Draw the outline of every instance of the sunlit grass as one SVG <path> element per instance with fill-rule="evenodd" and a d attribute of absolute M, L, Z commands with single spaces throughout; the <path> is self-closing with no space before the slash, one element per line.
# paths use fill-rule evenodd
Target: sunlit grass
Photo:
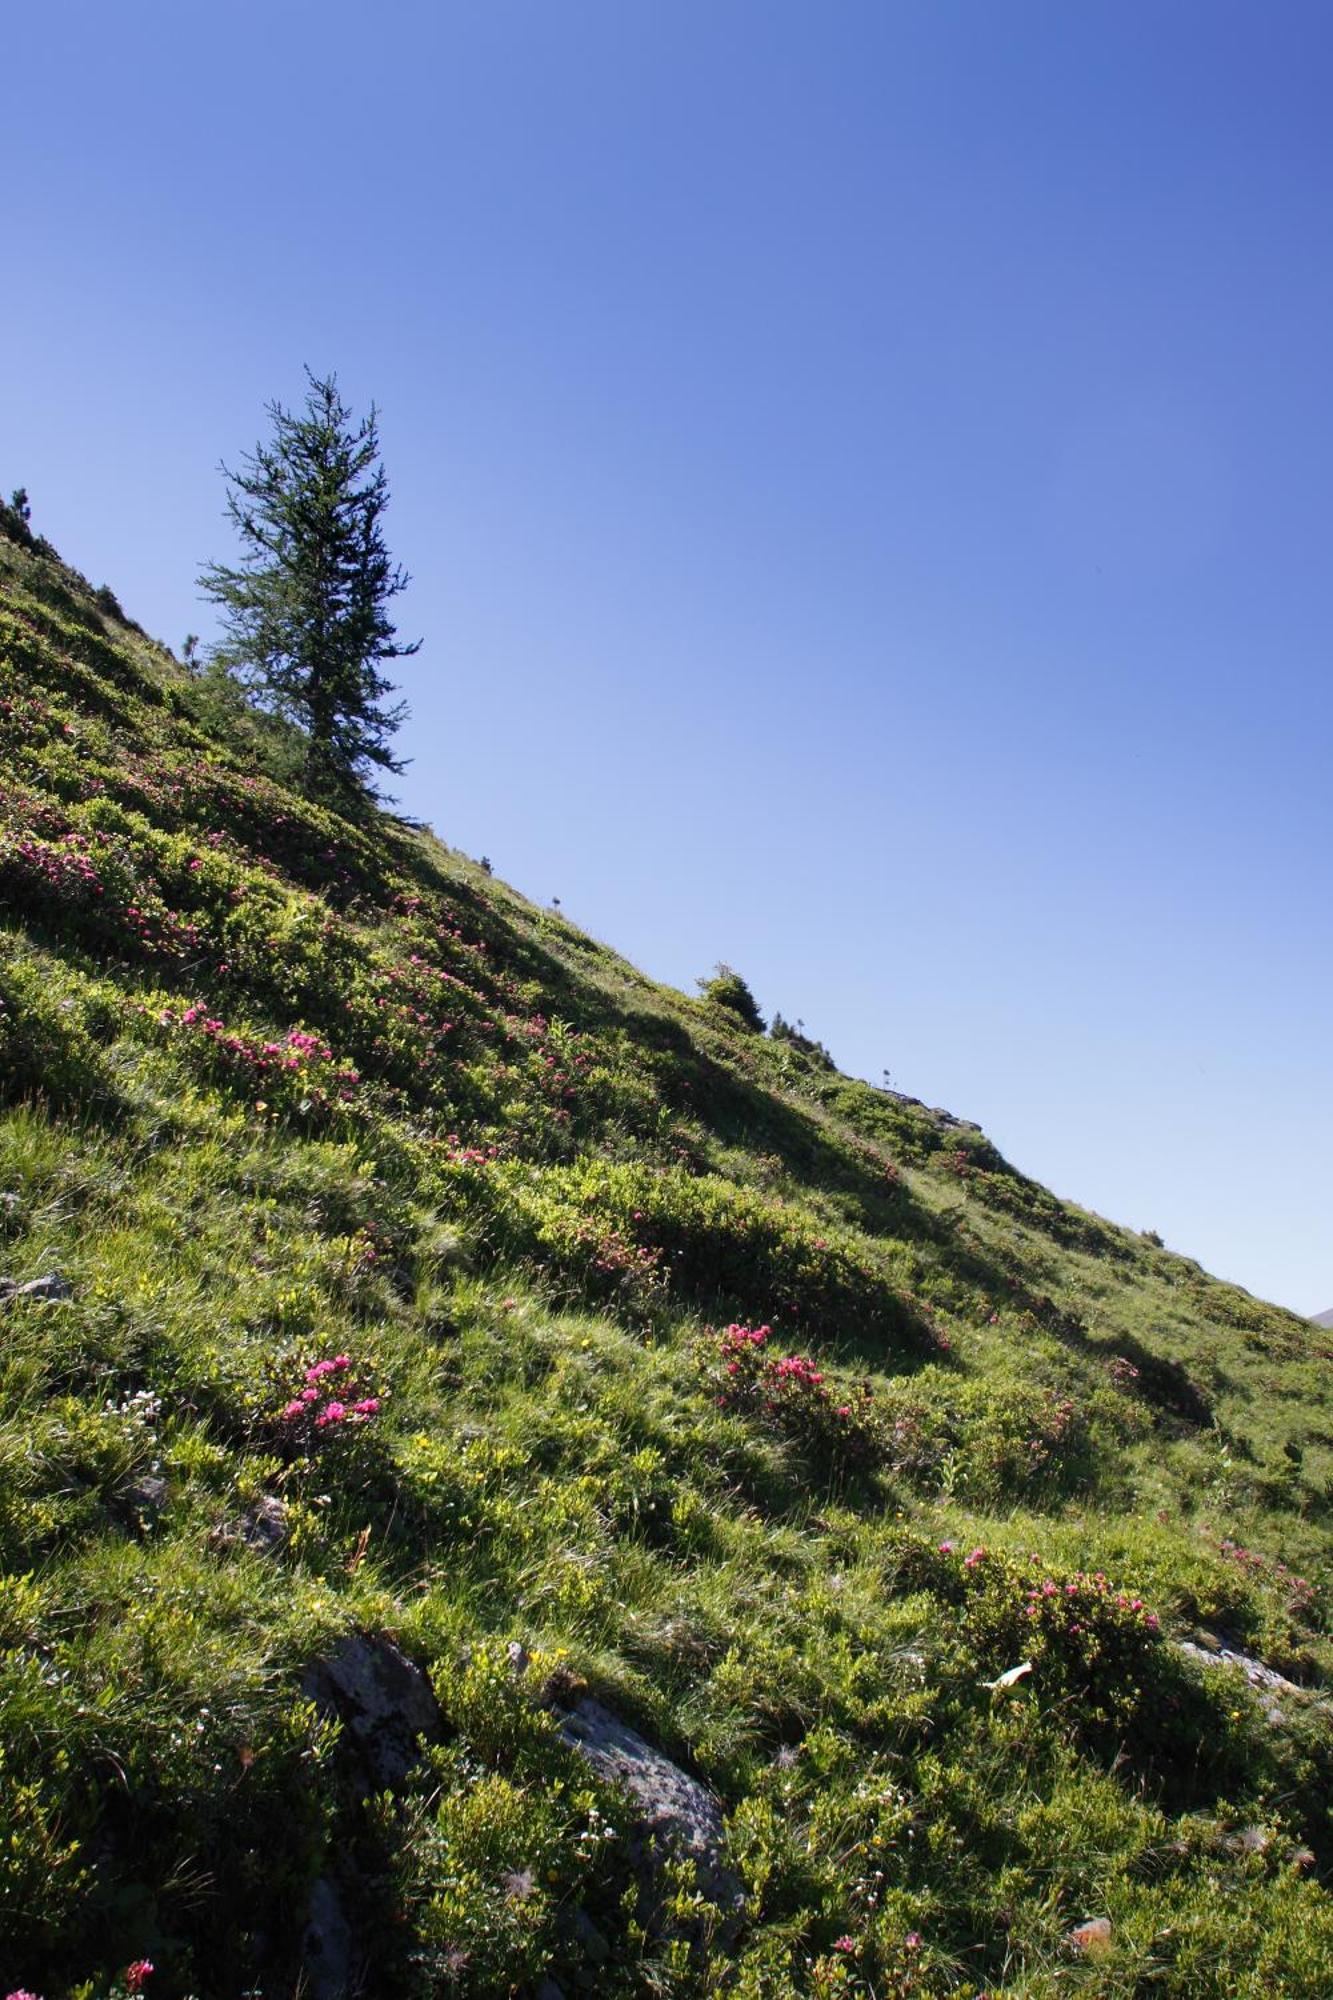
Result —
<path fill-rule="evenodd" d="M 608 1994 L 1312 1994 L 1333 1990 L 1327 1605 L 1333 1472 L 1324 1335 L 1013 1175 L 985 1139 L 653 983 L 425 835 L 380 817 L 344 823 L 283 789 L 284 750 L 95 607 L 76 577 L 0 546 L 0 1277 L 63 1279 L 69 1296 L 0 1301 L 0 1979 L 46 1994 L 104 1993 L 130 1960 L 152 1957 L 161 1995 L 293 1991 L 312 1881 L 344 1879 L 375 1992 L 530 1994 L 541 1977 Z M 544 1703 L 599 1696 L 717 1791 L 746 1907 L 725 1923 L 683 1879 L 641 1903 L 623 1814 L 558 1743 Z M 349 1630 L 389 1633 L 435 1678 L 448 1740 L 401 1796 L 370 1800 L 346 1747 L 301 1696 L 303 1670 Z M 296 1433 L 282 1412 L 317 1362 L 339 1356 L 379 1405 L 360 1426 Z M 798 1360 L 802 1394 L 730 1396 L 718 1328 L 769 1326 L 765 1354 Z M 1303 1685 L 1275 1722 L 1238 1674 L 1190 1666 L 1172 1642 L 1198 1632 L 1249 1650 Z M 856 1407 L 856 1450 L 840 1448 L 839 1411 Z M 538 1661 L 515 1678 L 511 1641 Z"/>

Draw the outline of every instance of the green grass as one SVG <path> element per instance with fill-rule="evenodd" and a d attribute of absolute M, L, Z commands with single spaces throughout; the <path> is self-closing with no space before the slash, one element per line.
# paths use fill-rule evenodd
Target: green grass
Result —
<path fill-rule="evenodd" d="M 0 1276 L 64 1276 L 72 1296 L 0 1303 L 0 1987 L 103 1996 L 143 1956 L 165 1998 L 295 1991 L 311 1883 L 344 1879 L 377 1993 L 525 1995 L 549 1974 L 569 1993 L 715 1995 L 1319 1995 L 1333 1990 L 1329 1562 L 1333 1437 L 1326 1400 L 1329 1336 L 1017 1175 L 978 1131 L 833 1071 L 817 1044 L 757 1033 L 726 1006 L 665 990 L 420 830 L 372 812 L 343 821 L 287 789 L 294 749 L 121 620 L 49 553 L 0 542 Z M 746 1903 L 729 1923 L 680 1870 L 650 1911 L 635 1893 L 627 1810 L 559 1743 L 544 1700 L 592 1690 L 717 1791 Z M 447 1737 L 398 1795 L 362 1796 L 345 1746 L 300 1696 L 301 1671 L 349 1629 L 391 1633 L 435 1679 Z M 1204 1629 L 1240 1643 L 1304 1686 L 1275 1724 L 1238 1675 L 1194 1667 L 1172 1642 Z M 282 1415 L 316 1361 L 347 1355 L 367 1421 L 302 1428 Z M 246 1538 L 258 1504 L 285 1504 L 287 1539 L 267 1553 Z M 1074 1927 L 1105 1916 L 1108 1948 L 1080 1949 Z M 535 1654 L 521 1684 L 504 1661 L 514 1638 Z M 765 1342 L 725 1346 L 727 1326 L 771 1329 Z"/>

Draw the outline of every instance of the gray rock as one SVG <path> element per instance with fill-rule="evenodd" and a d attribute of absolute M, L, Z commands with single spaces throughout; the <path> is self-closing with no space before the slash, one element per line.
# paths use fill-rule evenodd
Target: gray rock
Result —
<path fill-rule="evenodd" d="M 22 1283 L 12 1279 L 0 1279 L 0 1303 L 6 1303 L 25 1298 L 40 1300 L 63 1301 L 73 1297 L 73 1286 L 54 1272 L 45 1276 Z"/>
<path fill-rule="evenodd" d="M 360 1989 L 354 1975 L 354 1952 L 352 1932 L 343 1903 L 342 1892 L 333 1877 L 322 1875 L 313 1883 L 302 1949 L 303 1990 L 313 2000 L 345 2000 Z"/>
<path fill-rule="evenodd" d="M 582 1908 L 578 1907 L 570 1913 L 567 1926 L 570 1937 L 590 1965 L 601 1966 L 609 1956 L 610 1946 L 605 1936 Z"/>
<path fill-rule="evenodd" d="M 302 1692 L 326 1714 L 337 1716 L 343 1724 L 344 1738 L 358 1755 L 372 1789 L 399 1785 L 420 1756 L 420 1740 L 436 1741 L 441 1733 L 439 1709 L 426 1675 L 385 1635 L 352 1633 L 342 1640 L 326 1658 L 311 1665 L 301 1679 Z"/>
<path fill-rule="evenodd" d="M 168 1492 L 168 1485 L 165 1478 L 155 1475 L 148 1475 L 138 1479 L 126 1489 L 125 1498 L 133 1508 L 147 1512 L 157 1513 L 165 1503 Z"/>
<path fill-rule="evenodd" d="M 735 1913 L 745 1900 L 739 1880 L 725 1862 L 725 1837 L 720 1808 L 711 1793 L 596 1700 L 586 1699 L 560 1718 L 561 1736 L 589 1762 L 600 1776 L 626 1793 L 636 1809 L 647 1839 L 638 1858 L 655 1874 L 665 1858 L 685 1858 L 694 1862 L 698 1884 L 721 1909 Z"/>
<path fill-rule="evenodd" d="M 1203 1634 L 1204 1643 L 1179 1641 L 1180 1651 L 1188 1658 L 1205 1668 L 1230 1667 L 1239 1669 L 1258 1694 L 1265 1716 L 1270 1723 L 1282 1722 L 1284 1715 L 1284 1703 L 1293 1698 L 1298 1702 L 1310 1703 L 1319 1699 L 1255 1657 L 1221 1642 L 1212 1634 Z"/>
<path fill-rule="evenodd" d="M 271 1553 L 281 1547 L 288 1535 L 287 1508 L 280 1498 L 264 1494 L 248 1511 L 240 1526 L 240 1536 L 248 1546 L 262 1553 Z"/>

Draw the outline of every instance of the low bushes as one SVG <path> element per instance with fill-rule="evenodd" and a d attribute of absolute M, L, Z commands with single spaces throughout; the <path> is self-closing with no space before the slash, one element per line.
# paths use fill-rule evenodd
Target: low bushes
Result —
<path fill-rule="evenodd" d="M 460 1165 L 458 1191 L 489 1207 L 493 1240 L 503 1248 L 565 1275 L 577 1292 L 594 1299 L 617 1299 L 642 1312 L 666 1295 L 741 1314 L 760 1298 L 773 1325 L 816 1334 L 826 1346 L 855 1350 L 885 1368 L 943 1349 L 924 1312 L 897 1285 L 890 1254 L 848 1230 L 822 1234 L 802 1209 L 713 1175 L 585 1158 L 572 1165 L 539 1170 L 508 1162 Z"/>

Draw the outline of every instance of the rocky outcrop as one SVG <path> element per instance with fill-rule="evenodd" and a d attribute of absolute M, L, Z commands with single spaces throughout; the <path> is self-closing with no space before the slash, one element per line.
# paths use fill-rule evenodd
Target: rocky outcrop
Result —
<path fill-rule="evenodd" d="M 1224 1641 L 1216 1633 L 1201 1634 L 1202 1642 L 1179 1641 L 1181 1652 L 1193 1662 L 1206 1668 L 1232 1667 L 1242 1672 L 1250 1686 L 1255 1689 L 1267 1720 L 1274 1724 L 1282 1722 L 1291 1703 L 1315 1704 L 1326 1709 L 1329 1705 L 1324 1698 L 1300 1686 L 1257 1658 Z"/>
<path fill-rule="evenodd" d="M 351 1633 L 327 1655 L 307 1668 L 301 1682 L 302 1693 L 326 1715 L 341 1721 L 344 1743 L 353 1762 L 353 1783 L 365 1794 L 400 1785 L 420 1756 L 420 1744 L 440 1739 L 441 1716 L 428 1677 L 384 1634 Z M 356 1916 L 357 1886 L 354 1875 L 337 1863 L 312 1885 L 302 1946 L 303 1991 L 313 2000 L 345 2000 L 376 1991 Z M 262 1501 L 247 1519 L 255 1530 L 243 1536 L 253 1546 L 276 1546 L 267 1537 L 286 1535 L 286 1513 L 263 1512 Z"/>

